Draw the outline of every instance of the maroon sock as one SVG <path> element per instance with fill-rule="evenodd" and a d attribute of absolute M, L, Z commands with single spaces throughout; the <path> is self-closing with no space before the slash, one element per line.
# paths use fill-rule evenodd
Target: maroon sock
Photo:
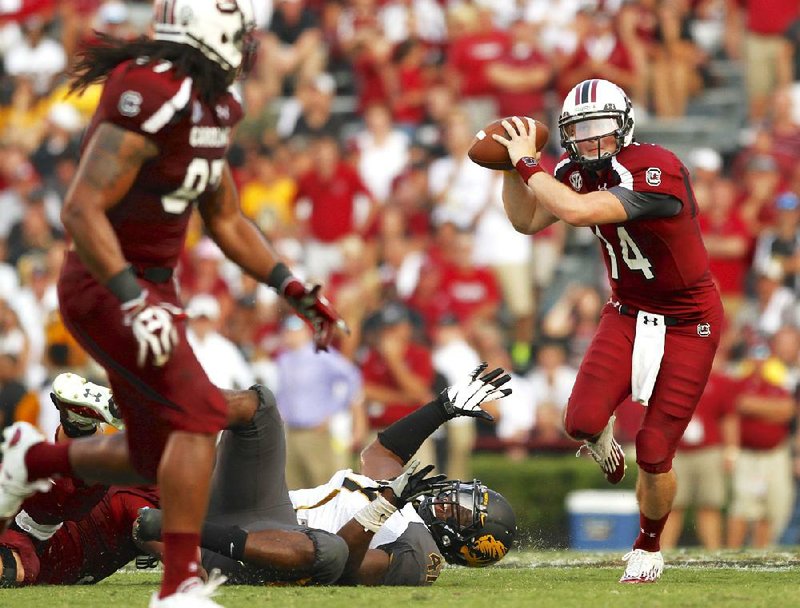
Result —
<path fill-rule="evenodd" d="M 33 480 L 51 477 L 56 475 L 65 476 L 71 476 L 73 472 L 69 459 L 68 453 L 70 442 L 55 443 L 41 442 L 30 447 L 24 457 L 25 464 L 27 468 L 29 480 Z"/>
<path fill-rule="evenodd" d="M 164 548 L 162 557 L 164 572 L 159 597 L 162 598 L 174 594 L 180 584 L 190 577 L 197 576 L 198 570 L 200 534 L 191 533 L 169 533 L 165 532 L 162 537 Z"/>
<path fill-rule="evenodd" d="M 651 552 L 660 551 L 660 537 L 669 516 L 669 512 L 661 518 L 656 520 L 650 519 L 645 516 L 640 512 L 640 532 L 633 546 L 634 549 L 640 549 Z"/>

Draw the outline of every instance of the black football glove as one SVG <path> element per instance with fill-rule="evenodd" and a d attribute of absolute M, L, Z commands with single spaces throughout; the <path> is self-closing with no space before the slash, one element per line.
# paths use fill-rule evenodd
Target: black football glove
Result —
<path fill-rule="evenodd" d="M 492 416 L 480 407 L 485 401 L 497 400 L 507 396 L 513 392 L 511 388 L 500 388 L 511 380 L 510 375 L 502 368 L 497 368 L 480 377 L 480 375 L 488 366 L 487 362 L 483 362 L 470 374 L 469 378 L 443 390 L 439 398 L 447 414 L 451 417 L 466 416 L 479 418 L 490 421 L 495 420 Z"/>
<path fill-rule="evenodd" d="M 434 469 L 434 465 L 428 465 L 417 471 L 420 462 L 414 459 L 406 466 L 401 474 L 393 480 L 387 481 L 381 480 L 377 482 L 377 490 L 391 490 L 391 495 L 387 498 L 399 509 L 419 496 L 435 494 L 446 484 L 447 476 L 440 474 L 425 478 Z"/>

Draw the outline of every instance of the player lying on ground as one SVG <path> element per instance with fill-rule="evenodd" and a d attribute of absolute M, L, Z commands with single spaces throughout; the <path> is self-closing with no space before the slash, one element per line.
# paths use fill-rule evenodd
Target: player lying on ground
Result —
<path fill-rule="evenodd" d="M 226 398 L 208 378 L 188 343 L 174 275 L 194 209 L 198 210 L 206 232 L 230 261 L 253 278 L 274 288 L 313 327 L 317 346 L 325 349 L 342 322 L 319 291 L 296 279 L 258 228 L 240 210 L 236 185 L 225 155 L 244 111 L 233 83 L 245 74 L 254 56 L 256 21 L 251 0 L 156 0 L 153 5 L 152 36 L 131 40 L 100 36 L 97 44 L 88 45 L 77 55 L 71 87 L 74 92 L 96 84 L 103 84 L 98 105 L 83 138 L 79 164 L 65 197 L 60 217 L 71 242 L 57 283 L 59 308 L 64 323 L 83 349 L 105 370 L 126 424 L 127 449 L 110 462 L 102 449 L 92 453 L 93 442 L 46 443 L 31 426 L 13 425 L 4 432 L 0 481 L 0 531 L 4 530 L 29 495 L 51 488 L 47 479 L 56 476 L 118 484 L 158 482 L 165 519 L 163 575 L 159 593 L 150 599 L 150 608 L 220 608 L 209 597 L 214 589 L 196 577 L 200 528 L 205 520 L 217 433 L 228 424 Z"/>
<path fill-rule="evenodd" d="M 270 392 L 256 386 L 252 391 L 230 392 L 234 404 L 244 417 L 253 409 L 251 397 L 257 394 L 259 405 L 251 423 L 234 426 L 222 434 L 204 543 L 221 552 L 203 551 L 203 563 L 208 568 L 220 568 L 236 582 L 350 582 L 417 585 L 434 582 L 442 563 L 439 547 L 449 562 L 484 566 L 503 557 L 512 544 L 515 528 L 513 513 L 504 498 L 478 483 L 449 482 L 440 488 L 435 497 L 425 499 L 419 509 L 427 527 L 410 505 L 400 509 L 373 538 L 373 530 L 348 521 L 353 516 L 365 521 L 393 510 L 394 493 L 402 498 L 433 488 L 422 474 L 400 476 L 394 483 L 380 483 L 344 470 L 322 488 L 292 493 L 304 497 L 339 484 L 341 497 L 327 502 L 328 509 L 315 509 L 298 519 L 314 527 L 327 521 L 329 531 L 345 534 L 348 548 L 340 537 L 298 524 L 283 481 L 285 450 L 282 424 Z M 137 508 L 157 505 L 157 495 L 153 491 L 98 487 L 70 488 L 71 480 L 56 480 L 53 491 L 28 499 L 12 530 L 0 537 L 0 552 L 5 552 L 3 584 L 69 584 L 95 582 L 110 575 L 142 551 L 131 541 L 131 526 Z M 504 396 L 509 391 L 498 387 L 508 379 L 499 369 L 478 379 L 479 369 L 462 387 L 452 387 L 436 401 L 423 407 L 405 423 L 421 428 L 400 450 L 415 449 L 443 421 L 458 415 L 486 415 L 478 406 L 486 400 Z M 56 381 L 54 388 L 59 396 L 67 432 L 80 433 L 69 420 L 100 410 L 105 421 L 113 419 L 108 412 L 110 392 L 70 374 L 67 383 Z M 364 453 L 365 471 L 401 473 L 404 459 L 375 441 Z M 262 484 L 264 467 L 278 467 L 281 474 Z M 393 434 L 406 434 L 400 421 L 397 428 L 387 430 L 383 441 L 391 441 Z M 83 518 L 93 494 L 100 503 Z M 159 546 L 149 543 L 147 550 L 158 555 Z M 377 498 L 378 485 L 387 499 Z M 54 525 L 71 516 L 76 520 Z"/>
<path fill-rule="evenodd" d="M 481 376 L 486 367 L 484 363 L 462 384 L 448 388 L 436 399 L 388 427 L 362 453 L 362 476 L 347 470 L 337 472 L 328 483 L 313 489 L 289 492 L 297 517 L 297 522 L 336 533 L 346 540 L 349 550 L 348 562 L 339 583 L 413 585 L 429 584 L 435 581 L 444 562 L 469 566 L 485 566 L 499 561 L 512 546 L 516 530 L 514 513 L 505 499 L 476 480 L 470 483 L 452 480 L 416 504 L 408 504 L 398 509 L 374 490 L 383 484 L 374 480 L 401 477 L 405 466 L 420 446 L 441 424 L 456 416 L 491 417 L 479 407 L 483 402 L 504 397 L 511 390 L 499 388 L 508 381 L 508 376 L 498 369 Z M 207 568 L 219 568 L 234 581 L 251 582 L 258 579 L 259 568 L 269 564 L 263 553 L 270 547 L 267 533 L 252 531 L 248 534 L 232 516 L 225 525 L 205 524 L 200 543 L 205 548 L 203 564 Z M 158 539 L 158 513 L 144 512 L 139 528 L 139 537 L 145 540 Z M 232 480 L 229 490 L 233 495 L 240 495 L 246 484 Z M 273 428 L 266 440 L 283 442 L 279 429 Z M 232 465 L 229 480 L 240 474 Z M 261 499 L 255 496 L 250 507 L 256 508 Z M 418 489 L 408 488 L 411 495 Z"/>
<path fill-rule="evenodd" d="M 140 507 L 159 507 L 159 496 L 154 486 L 138 488 L 83 484 L 66 477 L 51 481 L 51 491 L 33 495 L 24 502 L 10 529 L 0 537 L 0 580 L 4 585 L 25 584 L 70 584 L 96 582 L 110 575 L 144 551 L 133 541 L 131 531 Z M 307 579 L 312 582 L 331 583 L 337 579 L 347 558 L 347 546 L 335 535 L 294 525 L 294 529 L 275 530 L 270 539 L 274 553 L 265 552 L 280 580 Z M 61 439 L 95 434 L 97 419 L 120 427 L 120 421 L 114 417 L 110 391 L 72 374 L 61 374 L 54 383 L 54 400 L 62 413 Z M 232 423 L 223 438 L 226 447 L 220 448 L 219 461 L 232 462 L 247 452 L 245 448 L 263 429 L 282 426 L 272 395 L 260 386 L 246 391 L 226 391 Z M 213 480 L 215 493 L 209 514 L 212 518 L 235 514 L 235 520 L 247 525 L 255 517 L 294 522 L 294 513 L 289 500 L 274 500 L 268 509 L 253 513 L 236 513 L 237 497 L 219 498 L 224 486 L 219 479 L 225 476 L 216 469 Z M 110 460 L 115 460 L 126 445 L 123 432 L 110 436 L 102 435 L 85 439 L 94 442 Z M 283 459 L 283 443 L 267 446 L 260 442 L 261 453 L 266 460 L 273 453 Z M 249 487 L 250 492 L 261 494 L 265 488 L 262 475 L 253 475 Z M 281 486 L 287 493 L 281 468 L 270 472 L 276 477 L 268 487 Z M 160 545 L 151 546 L 146 550 L 160 557 Z"/>

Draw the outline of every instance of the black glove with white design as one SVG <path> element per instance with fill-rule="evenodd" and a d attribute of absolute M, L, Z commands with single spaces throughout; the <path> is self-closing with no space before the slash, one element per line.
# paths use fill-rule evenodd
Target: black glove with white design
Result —
<path fill-rule="evenodd" d="M 377 487 L 366 488 L 372 490 L 376 490 L 380 493 L 375 499 L 356 513 L 354 517 L 366 530 L 376 533 L 385 522 L 399 509 L 416 497 L 433 493 L 443 486 L 446 479 L 445 475 L 436 475 L 426 479 L 425 477 L 434 468 L 431 464 L 416 472 L 420 461 L 414 460 L 406 465 L 401 474 L 392 480 L 377 480 Z"/>
<path fill-rule="evenodd" d="M 505 384 L 510 381 L 511 377 L 503 368 L 497 368 L 480 377 L 488 366 L 487 362 L 483 362 L 470 374 L 469 378 L 443 390 L 439 398 L 447 414 L 452 417 L 465 416 L 480 418 L 490 421 L 494 421 L 494 417 L 480 407 L 484 402 L 501 399 L 512 393 L 512 388 L 500 388 Z"/>
<path fill-rule="evenodd" d="M 390 481 L 378 481 L 378 490 L 391 490 L 393 496 L 389 496 L 390 501 L 399 509 L 409 502 L 420 496 L 433 494 L 442 487 L 447 478 L 443 473 L 425 478 L 434 469 L 434 465 L 428 465 L 417 471 L 416 470 L 420 463 L 417 459 L 407 464 L 400 476 Z"/>

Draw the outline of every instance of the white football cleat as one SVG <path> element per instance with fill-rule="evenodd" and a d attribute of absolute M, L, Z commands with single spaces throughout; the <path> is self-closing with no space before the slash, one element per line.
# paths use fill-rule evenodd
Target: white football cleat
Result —
<path fill-rule="evenodd" d="M 99 422 L 103 422 L 121 430 L 125 427 L 109 388 L 95 384 L 76 374 L 67 372 L 59 375 L 55 378 L 52 385 L 54 400 L 59 409 L 64 411 L 69 421 L 82 429 L 91 429 Z"/>
<path fill-rule="evenodd" d="M 29 482 L 25 456 L 30 447 L 44 441 L 43 435 L 34 427 L 26 422 L 17 422 L 7 427 L 3 432 L 4 441 L 0 447 L 3 462 L 0 466 L 0 533 L 5 531 L 11 519 L 15 517 L 25 499 L 37 492 L 48 492 L 52 486 L 50 479 L 40 479 Z"/>
<path fill-rule="evenodd" d="M 663 571 L 664 565 L 664 560 L 660 551 L 652 552 L 646 551 L 642 549 L 635 549 L 627 553 L 622 560 L 627 562 L 625 572 L 618 582 L 623 583 L 652 583 L 657 581 L 660 577 Z"/>
<path fill-rule="evenodd" d="M 211 571 L 207 583 L 198 577 L 193 577 L 183 582 L 175 593 L 163 598 L 158 598 L 158 594 L 154 594 L 151 598 L 149 608 L 223 608 L 221 605 L 210 599 L 227 579 L 218 569 Z"/>
<path fill-rule="evenodd" d="M 609 483 L 618 484 L 624 477 L 627 466 L 622 448 L 613 436 L 613 429 L 616 416 L 612 415 L 602 433 L 595 442 L 585 440 L 575 456 L 580 456 L 581 451 L 585 448 L 600 467 Z"/>

